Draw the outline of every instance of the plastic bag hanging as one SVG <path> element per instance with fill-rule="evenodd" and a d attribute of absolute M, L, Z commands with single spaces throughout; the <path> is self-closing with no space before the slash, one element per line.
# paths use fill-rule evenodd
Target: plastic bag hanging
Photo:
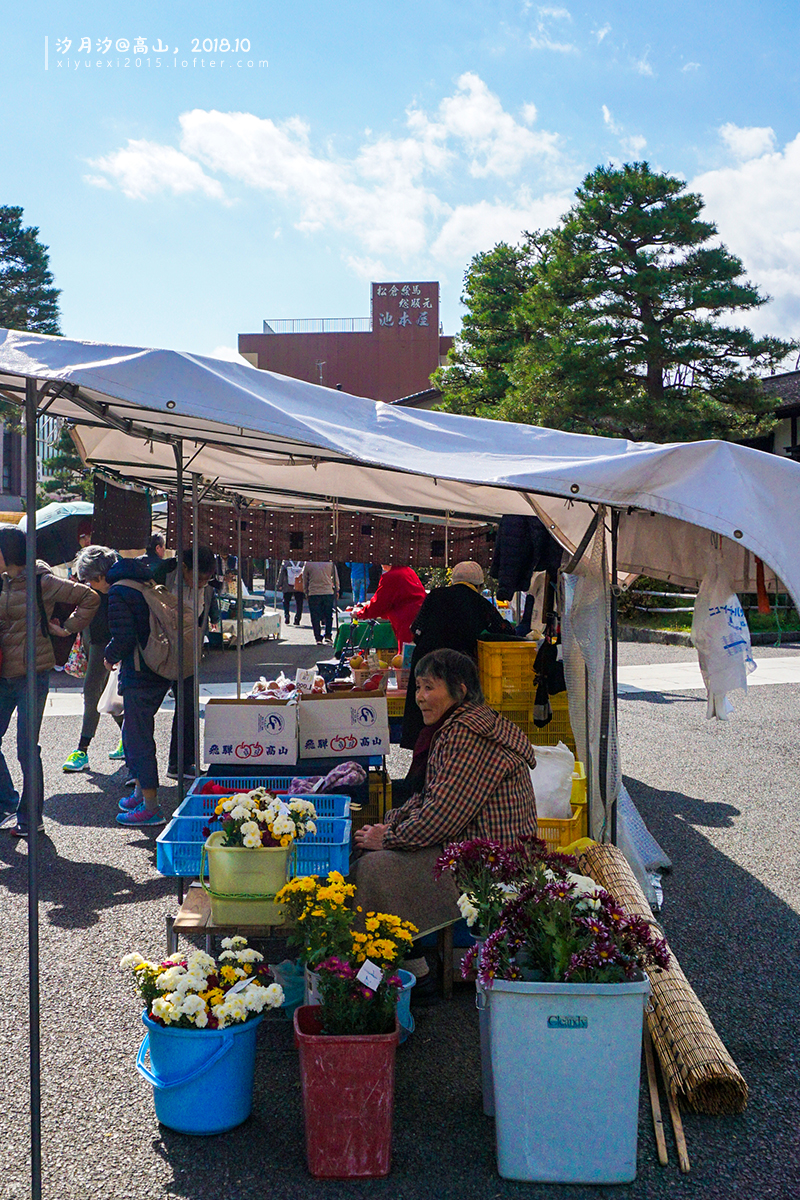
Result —
<path fill-rule="evenodd" d="M 727 693 L 738 689 L 747 690 L 747 676 L 757 667 L 752 658 L 750 632 L 744 612 L 732 586 L 729 573 L 722 561 L 720 553 L 716 551 L 698 592 L 694 607 L 692 627 L 692 642 L 697 650 L 700 668 L 708 694 L 707 719 L 727 720 L 733 711 L 733 705 Z"/>

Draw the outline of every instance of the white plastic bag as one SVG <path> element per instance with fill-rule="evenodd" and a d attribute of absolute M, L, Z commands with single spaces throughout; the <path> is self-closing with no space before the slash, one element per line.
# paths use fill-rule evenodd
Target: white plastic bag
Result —
<path fill-rule="evenodd" d="M 572 778 L 575 767 L 575 756 L 564 743 L 559 742 L 557 746 L 535 746 L 536 767 L 530 772 L 535 794 L 537 815 L 543 818 L 566 820 L 572 818 L 571 798 Z"/>
<path fill-rule="evenodd" d="M 744 612 L 732 586 L 728 573 L 720 559 L 715 557 L 701 584 L 695 603 L 692 626 L 692 641 L 697 650 L 700 668 L 708 694 L 707 717 L 727 720 L 734 708 L 727 694 L 738 689 L 747 690 L 747 676 L 757 667 L 752 657 L 750 634 Z"/>
<path fill-rule="evenodd" d="M 97 713 L 118 716 L 123 715 L 123 698 L 118 689 L 118 667 L 110 671 L 107 683 L 97 705 Z"/>

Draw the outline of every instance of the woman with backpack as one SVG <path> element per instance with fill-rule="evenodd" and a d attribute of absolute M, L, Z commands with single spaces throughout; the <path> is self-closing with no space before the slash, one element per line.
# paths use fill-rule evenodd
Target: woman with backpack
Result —
<path fill-rule="evenodd" d="M 37 561 L 36 605 L 38 609 L 36 625 L 36 704 L 35 731 L 37 744 L 32 762 L 28 753 L 28 683 L 26 670 L 27 606 L 30 601 L 26 585 L 26 535 L 15 526 L 2 526 L 0 530 L 0 570 L 2 581 L 0 596 L 0 647 L 2 654 L 0 673 L 0 820 L 16 814 L 16 824 L 11 830 L 12 837 L 28 837 L 28 802 L 31 789 L 35 791 L 39 831 L 44 829 L 42 816 L 44 795 L 41 755 L 38 739 L 48 692 L 49 679 L 55 660 L 51 637 L 69 637 L 89 625 L 99 604 L 99 598 L 89 587 L 54 576 L 47 563 Z M 2 750 L 2 742 L 15 710 L 18 710 L 17 753 L 23 776 L 23 792 L 21 800 L 13 784 Z M 62 625 L 52 619 L 55 604 L 65 604 L 73 609 Z"/>

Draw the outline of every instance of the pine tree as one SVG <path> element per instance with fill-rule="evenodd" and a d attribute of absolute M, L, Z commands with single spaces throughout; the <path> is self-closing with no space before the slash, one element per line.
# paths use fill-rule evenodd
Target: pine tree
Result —
<path fill-rule="evenodd" d="M 78 497 L 92 502 L 93 496 L 93 471 L 88 473 L 75 447 L 68 425 L 64 424 L 61 429 L 54 454 L 43 462 L 44 467 L 51 473 L 51 477 L 44 480 L 40 489 L 49 496 L 56 492 L 61 499 Z"/>
<path fill-rule="evenodd" d="M 575 205 L 555 229 L 528 236 L 519 252 L 527 262 L 528 282 L 506 327 L 512 326 L 517 336 L 505 372 L 508 384 L 484 400 L 483 414 L 570 430 L 657 441 L 758 436 L 772 425 L 772 401 L 764 395 L 759 375 L 775 369 L 797 344 L 772 337 L 757 338 L 746 327 L 723 325 L 723 316 L 756 310 L 768 300 L 745 278 L 742 262 L 717 240 L 716 226 L 702 219 L 703 197 L 688 192 L 682 180 L 653 172 L 645 162 L 617 168 L 597 168 L 577 190 Z M 474 393 L 447 369 L 441 373 L 446 406 L 455 411 L 476 411 Z M 482 365 L 478 359 L 459 364 L 464 378 L 479 378 Z"/>
<path fill-rule="evenodd" d="M 0 327 L 57 335 L 61 334 L 58 301 L 60 290 L 54 287 L 54 280 L 49 268 L 48 248 L 39 242 L 39 228 L 22 226 L 23 208 L 11 206 L 0 206 Z"/>

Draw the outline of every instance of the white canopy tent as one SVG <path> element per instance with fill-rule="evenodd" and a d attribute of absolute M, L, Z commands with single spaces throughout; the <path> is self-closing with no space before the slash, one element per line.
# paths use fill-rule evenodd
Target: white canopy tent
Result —
<path fill-rule="evenodd" d="M 114 469 L 123 477 L 184 494 L 184 475 L 191 474 L 195 504 L 198 487 L 295 509 L 340 508 L 470 519 L 536 512 L 565 547 L 584 550 L 595 527 L 586 594 L 608 585 L 604 513 L 611 508 L 613 567 L 692 585 L 702 579 L 713 547 L 723 555 L 735 588 L 748 591 L 754 578 L 753 554 L 762 558 L 769 581 L 780 579 L 797 604 L 800 599 L 800 464 L 720 441 L 657 446 L 389 406 L 240 365 L 172 351 L 97 344 L 0 329 L 0 396 L 26 407 L 26 506 L 36 505 L 36 416 L 48 413 L 72 420 L 87 463 Z M 32 1197 L 41 1196 L 41 1143 L 39 1078 L 38 881 L 35 799 L 31 788 L 29 871 L 29 926 Z M 585 738 L 605 740 L 600 792 L 612 804 L 619 775 L 607 691 L 586 708 Z M 575 648 L 603 642 L 608 619 L 591 597 L 568 634 Z M 27 630 L 29 753 L 35 752 L 35 605 L 28 605 Z M 29 549 L 27 572 L 29 595 L 34 591 L 35 561 Z M 595 660 L 608 680 L 608 647 Z"/>
<path fill-rule="evenodd" d="M 754 585 L 753 554 L 766 563 L 768 580 L 778 577 L 796 601 L 800 596 L 800 524 L 795 520 L 800 489 L 799 464 L 731 443 L 713 441 L 661 446 L 389 406 L 242 365 L 171 351 L 104 345 L 11 331 L 0 331 L 0 395 L 21 400 L 26 376 L 39 382 L 39 411 L 72 419 L 88 463 L 111 467 L 124 476 L 167 489 L 176 484 L 175 445 L 183 444 L 183 469 L 222 489 L 278 507 L 330 507 L 481 518 L 536 511 L 565 547 L 577 546 L 598 503 L 620 510 L 618 564 L 621 572 L 650 575 L 690 586 L 703 578 L 712 532 L 723 537 L 723 552 L 735 586 L 745 591 Z"/>

